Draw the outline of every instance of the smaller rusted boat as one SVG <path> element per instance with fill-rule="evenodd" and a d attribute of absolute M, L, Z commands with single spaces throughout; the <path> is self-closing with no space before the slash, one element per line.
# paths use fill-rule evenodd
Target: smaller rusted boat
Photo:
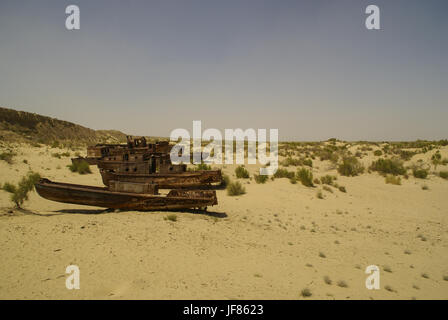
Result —
<path fill-rule="evenodd" d="M 76 158 L 71 158 L 72 163 L 74 164 L 85 161 L 86 162 L 90 165 L 97 165 L 100 160 L 99 158 L 91 157 L 78 157 Z"/>
<path fill-rule="evenodd" d="M 160 189 L 172 189 L 183 188 L 200 187 L 205 185 L 209 185 L 213 183 L 220 183 L 222 180 L 221 170 L 188 171 L 176 173 L 175 172 L 169 173 L 154 173 L 150 174 L 128 173 L 113 172 L 109 170 L 100 169 L 100 173 L 102 177 L 103 182 L 107 187 L 110 183 L 110 181 L 131 182 L 138 183 L 156 183 Z"/>
<path fill-rule="evenodd" d="M 149 183 L 125 183 L 117 181 L 110 181 L 109 188 L 54 182 L 44 178 L 39 181 L 35 186 L 37 193 L 44 198 L 58 202 L 92 206 L 116 209 L 145 211 L 177 209 L 206 209 L 207 206 L 212 206 L 217 204 L 216 192 L 211 190 L 172 190 L 166 195 L 159 195 L 157 185 Z"/>

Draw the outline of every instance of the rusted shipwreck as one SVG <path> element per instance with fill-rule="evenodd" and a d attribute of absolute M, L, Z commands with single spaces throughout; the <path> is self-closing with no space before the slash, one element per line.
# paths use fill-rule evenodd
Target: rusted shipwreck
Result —
<path fill-rule="evenodd" d="M 58 202 L 107 208 L 127 210 L 140 210 L 144 211 L 174 209 L 203 209 L 217 204 L 216 190 L 172 190 L 166 195 L 160 195 L 155 185 L 151 186 L 147 184 L 123 183 L 111 183 L 114 187 L 110 188 L 53 182 L 47 179 L 41 179 L 35 186 L 37 193 L 44 198 Z"/>
<path fill-rule="evenodd" d="M 147 143 L 146 138 L 144 137 L 137 137 L 127 136 L 127 144 L 95 144 L 97 145 L 87 147 L 87 157 L 72 158 L 72 162 L 85 161 L 91 165 L 95 165 L 105 158 L 110 157 L 111 159 L 123 156 L 124 153 L 135 154 L 142 154 L 146 153 L 155 155 L 160 154 L 169 154 L 171 147 L 167 141 L 159 141 L 155 143 Z"/>
<path fill-rule="evenodd" d="M 185 164 L 173 164 L 170 159 L 170 155 L 171 147 L 167 141 L 163 141 L 151 144 L 146 142 L 145 137 L 139 137 L 135 138 L 127 136 L 127 144 L 119 145 L 104 144 L 88 147 L 87 152 L 87 157 L 74 158 L 71 162 L 83 161 L 98 166 L 104 185 L 108 186 L 111 181 L 143 183 L 155 183 L 161 189 L 189 188 L 198 187 L 215 183 L 220 183 L 222 179 L 221 170 L 210 170 L 188 171 Z"/>
<path fill-rule="evenodd" d="M 133 210 L 155 210 L 192 208 L 203 209 L 217 204 L 216 190 L 191 189 L 222 181 L 221 170 L 201 171 L 187 171 L 184 164 L 175 165 L 171 163 L 169 154 L 171 147 L 168 142 L 147 143 L 144 137 L 128 137 L 127 144 L 102 144 L 88 147 L 87 158 L 73 158 L 71 162 L 85 161 L 91 165 L 98 165 L 105 187 L 98 187 L 55 182 L 42 178 L 35 186 L 39 195 L 47 199 L 60 202 L 116 209 Z M 165 194 L 160 194 L 158 189 L 174 189 Z"/>

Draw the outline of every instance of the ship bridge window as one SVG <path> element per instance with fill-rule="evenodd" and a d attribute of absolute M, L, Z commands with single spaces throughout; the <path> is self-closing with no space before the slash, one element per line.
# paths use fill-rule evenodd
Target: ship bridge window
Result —
<path fill-rule="evenodd" d="M 129 159 L 129 154 L 124 154 L 123 158 L 124 158 L 125 161 L 128 161 Z"/>

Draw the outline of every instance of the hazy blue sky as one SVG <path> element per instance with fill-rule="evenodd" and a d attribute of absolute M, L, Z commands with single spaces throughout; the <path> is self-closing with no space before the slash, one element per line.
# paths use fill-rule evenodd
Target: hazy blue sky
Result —
<path fill-rule="evenodd" d="M 44 1 L 0 0 L 0 106 L 48 115 L 96 129 L 117 129 L 131 134 L 167 136 L 175 128 L 191 129 L 193 120 L 202 120 L 203 127 L 228 128 L 279 128 L 280 139 L 317 140 L 333 137 L 350 140 L 399 140 L 448 138 L 448 0 L 392 0 L 265 1 L 261 0 L 147 1 Z M 79 5 L 81 13 L 81 30 L 68 32 L 65 27 L 65 7 L 70 4 Z M 368 4 L 377 4 L 381 11 L 381 31 L 370 31 L 365 28 L 365 9 Z"/>

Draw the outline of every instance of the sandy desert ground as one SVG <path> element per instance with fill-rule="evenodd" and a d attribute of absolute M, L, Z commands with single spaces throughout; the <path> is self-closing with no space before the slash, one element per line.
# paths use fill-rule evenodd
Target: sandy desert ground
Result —
<path fill-rule="evenodd" d="M 311 188 L 280 179 L 257 185 L 253 179 L 240 179 L 247 191 L 245 195 L 230 197 L 225 190 L 217 190 L 219 205 L 210 208 L 207 214 L 188 211 L 175 213 L 178 221 L 166 221 L 167 212 L 111 212 L 98 208 L 58 203 L 41 198 L 33 191 L 23 210 L 14 209 L 7 192 L 0 190 L 0 299 L 308 299 L 448 299 L 448 181 L 431 174 L 424 180 L 411 177 L 402 180 L 402 185 L 386 184 L 384 178 L 375 172 L 349 177 L 342 176 L 326 162 L 313 161 L 313 177 L 329 174 L 336 175 L 338 184 L 346 187 L 346 194 L 332 187 L 332 192 L 323 190 L 324 200 L 315 196 L 321 185 Z M 102 186 L 101 178 L 97 168 L 92 165 L 93 174 L 81 175 L 69 171 L 65 166 L 71 162 L 69 157 L 55 158 L 50 154 L 62 150 L 17 144 L 14 148 L 17 154 L 12 165 L 0 160 L 0 182 L 16 182 L 30 169 L 52 180 Z M 365 268 L 372 264 L 381 267 L 381 290 L 368 290 L 365 286 Z M 80 290 L 67 290 L 65 268 L 72 263 L 80 267 Z M 421 159 L 428 162 L 432 152 L 414 155 L 411 162 Z M 235 181 L 234 166 L 223 166 L 223 171 Z M 360 160 L 368 164 L 375 158 L 370 151 Z M 307 287 L 312 295 L 306 298 L 300 294 Z M 448 147 L 441 147 L 442 156 L 448 157 Z M 258 166 L 247 166 L 251 174 L 257 172 Z"/>

